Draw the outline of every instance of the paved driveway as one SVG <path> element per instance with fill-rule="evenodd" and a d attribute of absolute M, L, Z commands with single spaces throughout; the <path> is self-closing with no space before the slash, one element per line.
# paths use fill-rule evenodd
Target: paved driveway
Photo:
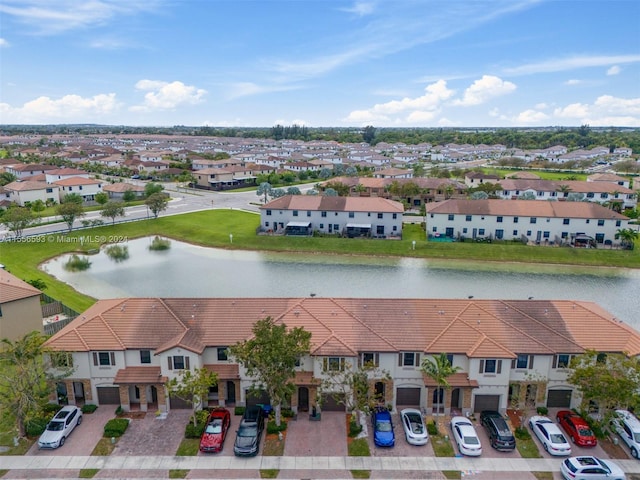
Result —
<path fill-rule="evenodd" d="M 309 421 L 308 414 L 300 413 L 297 419 L 289 422 L 287 429 L 287 434 L 284 453 L 285 456 L 347 456 L 346 423 L 346 414 L 342 412 L 322 412 L 321 421 Z"/>
<path fill-rule="evenodd" d="M 184 433 L 191 411 L 187 409 L 171 409 L 164 419 L 157 418 L 154 412 L 148 412 L 143 419 L 131 419 L 130 424 L 125 433 L 119 440 L 112 455 L 133 456 L 175 455 L 179 445 L 184 437 Z"/>
<path fill-rule="evenodd" d="M 63 446 L 54 450 L 44 449 L 42 450 L 38 448 L 37 442 L 33 445 L 27 453 L 27 455 L 49 456 L 53 455 L 76 456 L 89 456 L 102 436 L 104 431 L 104 426 L 108 420 L 115 417 L 115 409 L 110 405 L 99 407 L 93 414 L 83 414 L 83 420 L 81 424 L 75 428 L 66 440 Z"/>

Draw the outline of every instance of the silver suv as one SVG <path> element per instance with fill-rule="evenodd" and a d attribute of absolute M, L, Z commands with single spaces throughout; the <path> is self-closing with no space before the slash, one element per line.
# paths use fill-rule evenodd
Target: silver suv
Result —
<path fill-rule="evenodd" d="M 631 412 L 624 410 L 615 410 L 611 425 L 613 428 L 627 445 L 629 446 L 631 453 L 634 458 L 639 458 L 640 448 L 640 421 Z"/>

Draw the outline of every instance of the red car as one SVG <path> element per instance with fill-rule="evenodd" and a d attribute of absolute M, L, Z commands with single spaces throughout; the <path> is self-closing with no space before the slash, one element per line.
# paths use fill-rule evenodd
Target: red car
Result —
<path fill-rule="evenodd" d="M 230 413 L 227 409 L 219 407 L 212 410 L 208 418 L 206 427 L 201 437 L 199 448 L 201 452 L 219 452 L 222 450 L 223 444 L 230 426 Z"/>
<path fill-rule="evenodd" d="M 586 421 L 573 411 L 563 410 L 557 413 L 557 421 L 576 445 L 584 447 L 592 447 L 597 445 L 596 437 Z"/>

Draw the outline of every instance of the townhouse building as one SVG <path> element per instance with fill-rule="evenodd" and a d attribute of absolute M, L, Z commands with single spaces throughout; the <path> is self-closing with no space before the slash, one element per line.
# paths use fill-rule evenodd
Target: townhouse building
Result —
<path fill-rule="evenodd" d="M 386 199 L 373 197 L 369 198 L 314 195 L 285 195 L 260 207 L 261 225 L 259 231 L 269 233 L 279 233 L 293 235 L 310 235 L 316 232 L 354 237 L 366 236 L 377 238 L 400 237 L 402 233 L 402 217 L 404 210 L 402 203 Z"/>
<path fill-rule="evenodd" d="M 84 202 L 90 202 L 94 200 L 96 194 L 102 192 L 102 181 L 89 178 L 79 177 L 72 177 L 56 181 L 51 184 L 60 187 L 59 193 L 60 197 L 58 201 L 62 201 L 66 195 L 73 193 L 81 196 Z"/>
<path fill-rule="evenodd" d="M 630 218 L 597 204 L 588 202 L 541 202 L 534 200 L 499 200 L 495 199 L 473 200 L 451 199 L 442 202 L 426 205 L 426 233 L 430 236 L 460 239 L 489 239 L 530 242 L 538 244 L 559 245 L 582 243 L 586 238 L 598 245 L 617 245 L 616 231 L 628 228 Z"/>
<path fill-rule="evenodd" d="M 43 181 L 23 180 L 25 181 L 14 181 L 4 186 L 5 196 L 8 200 L 20 206 L 40 200 L 44 202 L 51 201 L 59 202 L 60 196 L 60 186 L 53 184 L 49 184 Z"/>
<path fill-rule="evenodd" d="M 58 392 L 66 392 L 70 403 L 91 403 L 122 406 L 123 410 L 162 411 L 186 406 L 178 399 L 169 397 L 165 384 L 184 370 L 204 368 L 217 374 L 217 384 L 210 387 L 205 405 L 244 405 L 269 402 L 269 397 L 248 395 L 254 381 L 228 353 L 228 347 L 249 338 L 255 321 L 268 317 L 291 328 L 301 327 L 312 333 L 310 353 L 299 361 L 289 404 L 295 410 L 345 410 L 335 397 L 337 393 L 321 383 L 330 373 L 369 364 L 379 367 L 370 374 L 370 394 L 377 394 L 395 409 L 410 406 L 429 412 L 468 413 L 487 409 L 503 410 L 520 401 L 532 406 L 573 408 L 580 405 L 580 394 L 567 380 L 570 358 L 593 349 L 603 354 L 622 353 L 632 356 L 640 355 L 640 334 L 592 302 L 561 300 L 310 298 L 128 298 L 100 300 L 47 341 L 45 346 L 56 352 L 55 359 L 60 365 L 73 366 L 74 372 L 58 384 Z M 421 370 L 423 360 L 446 352 L 451 363 L 461 370 L 447 379 L 451 388 L 446 392 Z"/>
<path fill-rule="evenodd" d="M 41 291 L 8 272 L 0 267 L 0 338 L 6 338 L 14 341 L 33 331 L 43 332 L 43 314 L 40 302 Z"/>

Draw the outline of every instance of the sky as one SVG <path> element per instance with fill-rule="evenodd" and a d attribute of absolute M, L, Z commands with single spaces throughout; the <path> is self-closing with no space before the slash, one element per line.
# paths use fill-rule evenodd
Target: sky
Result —
<path fill-rule="evenodd" d="M 633 0 L 489 0 L 370 0 L 354 1 L 328 0 L 1 0 L 0 5 L 0 124 L 55 124 L 86 123 L 139 126 L 165 126 L 266 127 L 297 124 L 312 127 L 480 127 L 609 126 L 640 127 L 640 2 Z"/>

